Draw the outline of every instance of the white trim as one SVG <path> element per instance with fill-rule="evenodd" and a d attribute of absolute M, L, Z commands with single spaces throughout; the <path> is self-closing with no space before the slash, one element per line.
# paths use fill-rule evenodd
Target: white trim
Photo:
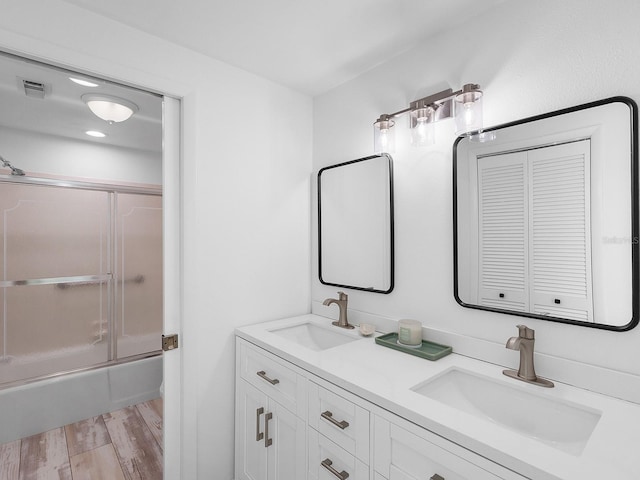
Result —
<path fill-rule="evenodd" d="M 163 112 L 163 247 L 164 317 L 163 330 L 164 334 L 178 333 L 182 338 L 181 323 L 181 262 L 182 254 L 181 250 L 180 193 L 181 182 L 180 177 L 180 101 L 173 98 L 165 97 Z M 183 443 L 182 416 L 182 356 L 183 347 L 163 355 L 164 403 L 164 478 L 168 479 L 189 478 L 181 475 L 182 469 L 181 456 Z"/>

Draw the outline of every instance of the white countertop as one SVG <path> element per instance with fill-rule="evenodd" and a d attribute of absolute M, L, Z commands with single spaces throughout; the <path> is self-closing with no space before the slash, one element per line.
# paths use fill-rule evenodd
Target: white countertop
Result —
<path fill-rule="evenodd" d="M 306 370 L 373 403 L 487 458 L 532 479 L 590 480 L 590 479 L 640 480 L 640 405 L 628 402 L 556 382 L 554 388 L 548 389 L 511 379 L 502 374 L 502 367 L 453 353 L 437 361 L 430 361 L 375 344 L 374 337 L 361 337 L 357 330 L 340 331 L 360 338 L 356 341 L 321 351 L 310 350 L 269 331 L 276 329 L 308 322 L 331 328 L 331 319 L 311 314 L 242 327 L 235 330 L 237 335 Z M 579 457 L 485 419 L 477 417 L 416 393 L 410 389 L 453 367 L 480 374 L 532 394 L 577 404 L 603 414 Z"/>

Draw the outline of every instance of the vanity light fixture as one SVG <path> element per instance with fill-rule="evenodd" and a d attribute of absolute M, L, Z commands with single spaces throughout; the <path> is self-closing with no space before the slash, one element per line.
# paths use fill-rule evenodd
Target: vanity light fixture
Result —
<path fill-rule="evenodd" d="M 84 94 L 81 98 L 95 115 L 111 124 L 124 121 L 129 118 L 138 111 L 138 106 L 127 100 L 113 96 L 101 94 Z"/>
<path fill-rule="evenodd" d="M 392 153 L 395 145 L 394 132 L 393 128 L 395 124 L 393 119 L 405 113 L 409 113 L 409 126 L 411 133 L 411 143 L 415 146 L 424 146 L 432 144 L 435 140 L 434 129 L 434 124 L 441 120 L 456 117 L 456 134 L 465 134 L 482 129 L 482 104 L 481 100 L 483 93 L 478 84 L 465 84 L 461 89 L 454 92 L 451 88 L 411 102 L 409 107 L 391 114 L 381 114 L 374 124 L 374 153 Z"/>

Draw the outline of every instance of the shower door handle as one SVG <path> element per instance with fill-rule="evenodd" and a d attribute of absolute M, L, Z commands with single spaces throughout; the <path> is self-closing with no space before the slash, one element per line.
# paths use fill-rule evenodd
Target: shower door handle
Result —
<path fill-rule="evenodd" d="M 71 276 L 61 277 L 39 278 L 30 279 L 8 280 L 4 280 L 0 281 L 0 288 L 3 288 L 19 286 L 31 286 L 54 285 L 62 290 L 78 285 L 82 285 L 82 286 L 105 283 L 109 282 L 112 278 L 112 274 L 104 274 L 100 275 L 91 275 Z"/>

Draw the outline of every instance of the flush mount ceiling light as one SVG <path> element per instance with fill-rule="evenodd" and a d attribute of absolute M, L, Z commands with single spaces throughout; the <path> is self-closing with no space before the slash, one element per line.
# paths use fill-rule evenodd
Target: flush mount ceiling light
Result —
<path fill-rule="evenodd" d="M 101 94 L 84 94 L 81 98 L 95 115 L 111 124 L 127 120 L 132 115 L 138 111 L 138 107 L 132 102 L 118 97 Z"/>
<path fill-rule="evenodd" d="M 434 124 L 442 119 L 456 117 L 456 134 L 468 134 L 482 129 L 482 92 L 478 84 L 466 84 L 458 92 L 448 89 L 426 97 L 411 102 L 409 107 L 391 114 L 381 114 L 374 124 L 374 153 L 392 153 L 395 145 L 394 130 L 395 123 L 393 119 L 405 113 L 409 113 L 409 126 L 411 133 L 411 143 L 415 146 L 424 146 L 434 143 Z"/>

